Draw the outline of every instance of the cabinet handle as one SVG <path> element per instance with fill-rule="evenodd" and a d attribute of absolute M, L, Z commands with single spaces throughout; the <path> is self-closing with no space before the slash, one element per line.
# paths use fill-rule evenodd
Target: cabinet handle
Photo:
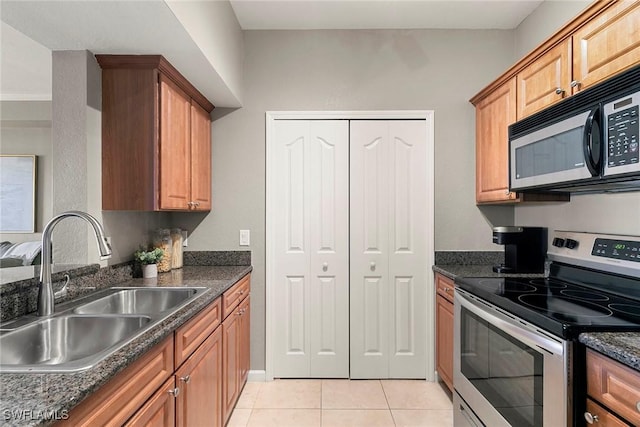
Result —
<path fill-rule="evenodd" d="M 199 207 L 200 206 L 200 202 L 194 202 L 195 207 Z"/>
<path fill-rule="evenodd" d="M 193 202 L 189 202 L 187 203 L 190 209 L 191 208 L 192 208 L 194 204 Z"/>
<path fill-rule="evenodd" d="M 636 402 L 636 409 L 639 413 L 640 411 L 640 401 Z"/>
<path fill-rule="evenodd" d="M 177 386 L 176 388 L 168 390 L 167 393 L 171 394 L 175 397 L 177 398 L 178 397 L 180 393 L 180 390 Z"/>
<path fill-rule="evenodd" d="M 376 263 L 375 262 L 371 262 L 370 265 L 370 267 L 371 271 L 375 271 L 376 267 Z"/>
<path fill-rule="evenodd" d="M 563 94 L 565 91 L 561 88 L 559 87 L 555 89 L 555 93 L 559 95 Z"/>
<path fill-rule="evenodd" d="M 585 412 L 584 415 L 584 417 L 587 423 L 590 424 L 599 423 L 599 417 L 596 415 L 594 415 L 589 412 Z"/>
<path fill-rule="evenodd" d="M 446 288 L 445 286 L 444 291 L 448 293 L 451 291 L 451 288 L 447 287 Z"/>
<path fill-rule="evenodd" d="M 180 380 L 187 384 L 190 382 L 190 375 L 187 375 L 183 377 L 180 377 Z"/>
<path fill-rule="evenodd" d="M 508 188 L 506 191 L 505 189 L 505 194 L 508 195 L 511 193 Z"/>
<path fill-rule="evenodd" d="M 322 270 L 326 272 L 328 269 L 328 263 L 326 262 L 324 262 L 322 266 Z"/>
<path fill-rule="evenodd" d="M 573 80 L 570 84 L 570 85 L 572 88 L 579 87 L 581 86 L 581 82 L 577 81 L 578 80 Z"/>

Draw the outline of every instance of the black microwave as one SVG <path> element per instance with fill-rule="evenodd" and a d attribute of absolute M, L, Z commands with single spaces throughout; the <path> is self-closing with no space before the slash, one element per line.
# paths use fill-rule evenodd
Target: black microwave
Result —
<path fill-rule="evenodd" d="M 529 191 L 588 192 L 640 191 L 640 128 L 639 124 L 640 94 L 640 65 L 586 90 L 509 126 L 509 187 L 511 191 L 525 192 Z"/>

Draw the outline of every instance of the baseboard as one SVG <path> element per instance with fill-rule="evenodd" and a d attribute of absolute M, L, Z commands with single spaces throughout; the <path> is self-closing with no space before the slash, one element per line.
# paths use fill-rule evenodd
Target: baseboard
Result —
<path fill-rule="evenodd" d="M 264 370 L 250 370 L 248 374 L 248 378 L 247 381 L 250 382 L 265 382 L 266 380 L 266 371 Z"/>

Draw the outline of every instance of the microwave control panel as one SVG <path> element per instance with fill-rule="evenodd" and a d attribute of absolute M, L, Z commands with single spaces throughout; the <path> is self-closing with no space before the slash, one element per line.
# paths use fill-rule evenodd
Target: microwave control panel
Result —
<path fill-rule="evenodd" d="M 635 94 L 636 95 L 621 99 L 606 105 L 605 109 L 607 129 L 607 168 L 614 168 L 623 166 L 634 165 L 638 166 L 640 158 L 639 140 L 640 140 L 639 111 L 639 107 L 635 99 L 639 95 Z"/>

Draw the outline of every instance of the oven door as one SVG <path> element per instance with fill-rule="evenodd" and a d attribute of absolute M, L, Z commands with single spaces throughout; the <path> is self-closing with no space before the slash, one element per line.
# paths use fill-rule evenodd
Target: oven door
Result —
<path fill-rule="evenodd" d="M 455 297 L 454 336 L 454 388 L 472 412 L 487 426 L 547 427 L 571 424 L 568 371 L 570 347 L 568 342 L 556 338 L 467 292 L 456 287 Z M 454 426 L 464 426 L 469 423 L 460 411 L 454 411 Z"/>

